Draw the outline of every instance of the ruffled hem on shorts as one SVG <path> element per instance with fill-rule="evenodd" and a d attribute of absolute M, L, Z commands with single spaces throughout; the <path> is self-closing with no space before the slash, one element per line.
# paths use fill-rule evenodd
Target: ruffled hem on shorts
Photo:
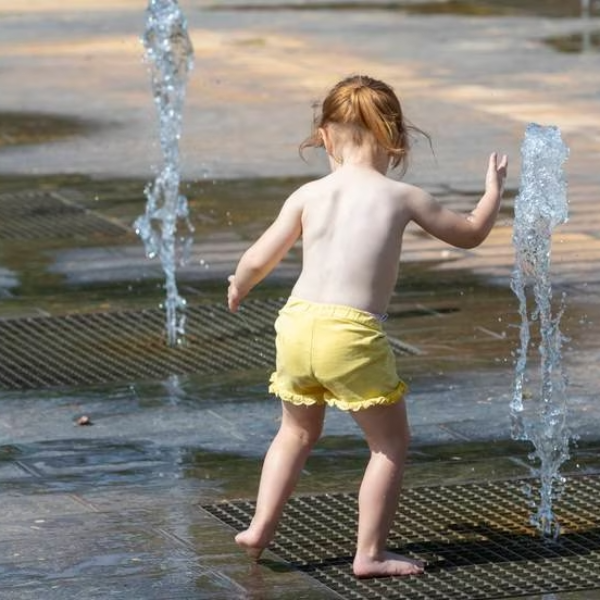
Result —
<path fill-rule="evenodd" d="M 284 401 L 291 403 L 298 406 L 313 406 L 319 403 L 316 399 L 304 396 L 287 391 L 282 393 L 275 382 L 275 376 L 272 376 L 268 391 L 272 394 Z"/>
<path fill-rule="evenodd" d="M 408 387 L 402 380 L 392 392 L 385 396 L 381 396 L 365 400 L 351 401 L 342 400 L 335 398 L 328 398 L 323 401 L 329 405 L 337 408 L 343 411 L 350 411 L 354 412 L 370 408 L 374 406 L 380 406 L 391 405 L 401 401 L 408 391 Z M 276 374 L 271 377 L 270 385 L 268 389 L 269 393 L 273 394 L 282 400 L 298 406 L 313 406 L 320 403 L 318 400 L 288 391 L 281 392 L 276 383 Z"/>
<path fill-rule="evenodd" d="M 366 400 L 349 402 L 344 400 L 334 399 L 329 399 L 325 401 L 329 404 L 327 405 L 333 406 L 343 411 L 355 412 L 367 409 L 376 406 L 383 406 L 395 404 L 402 400 L 406 392 L 406 387 L 401 387 L 399 391 L 395 390 L 392 394 Z"/>

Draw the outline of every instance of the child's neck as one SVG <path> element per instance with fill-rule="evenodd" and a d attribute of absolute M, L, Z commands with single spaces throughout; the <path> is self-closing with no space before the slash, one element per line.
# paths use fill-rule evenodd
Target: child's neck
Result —
<path fill-rule="evenodd" d="M 332 172 L 342 168 L 360 168 L 374 170 L 386 176 L 389 166 L 389 157 L 387 153 L 383 152 L 374 153 L 368 152 L 351 152 L 345 151 L 339 156 L 331 157 L 330 161 Z"/>
<path fill-rule="evenodd" d="M 334 154 L 330 154 L 331 171 L 336 171 L 343 167 L 355 167 L 377 171 L 383 175 L 387 174 L 390 161 L 389 154 L 384 150 L 380 148 L 372 148 L 368 146 L 356 146 L 347 144 L 343 146 L 339 149 L 339 153 Z"/>

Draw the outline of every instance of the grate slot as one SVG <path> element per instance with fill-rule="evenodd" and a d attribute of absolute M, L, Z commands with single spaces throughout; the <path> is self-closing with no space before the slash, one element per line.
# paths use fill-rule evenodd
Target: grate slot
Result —
<path fill-rule="evenodd" d="M 9 240 L 25 240 L 54 238 L 100 236 L 122 236 L 130 233 L 130 229 L 119 223 L 101 216 L 68 200 L 59 194 L 48 191 L 20 191 L 0 194 L 0 239 Z"/>
<path fill-rule="evenodd" d="M 528 480 L 408 489 L 404 492 L 398 515 L 391 530 L 390 547 L 406 555 L 427 560 L 429 569 L 421 577 L 357 580 L 351 573 L 357 515 L 357 494 L 333 494 L 295 497 L 288 502 L 272 551 L 296 568 L 307 573 L 346 598 L 402 600 L 483 600 L 552 593 L 600 589 L 600 519 L 599 515 L 600 477 L 588 475 L 569 479 L 566 492 L 554 507 L 564 530 L 558 542 L 547 542 L 528 524 L 529 514 L 523 486 L 537 487 L 538 481 Z M 246 499 L 203 505 L 205 510 L 234 529 L 241 530 L 249 525 L 255 505 Z"/>

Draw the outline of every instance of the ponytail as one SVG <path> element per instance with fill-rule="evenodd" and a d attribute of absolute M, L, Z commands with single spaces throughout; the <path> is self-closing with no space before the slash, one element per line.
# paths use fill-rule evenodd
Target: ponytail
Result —
<path fill-rule="evenodd" d="M 353 143 L 362 144 L 366 135 L 372 136 L 375 142 L 389 153 L 393 169 L 400 166 L 403 173 L 406 171 L 410 146 L 410 133 L 417 132 L 430 139 L 426 133 L 405 121 L 400 103 L 392 88 L 383 82 L 364 76 L 357 75 L 346 78 L 334 86 L 323 102 L 320 113 L 315 115 L 312 134 L 300 144 L 300 155 L 306 147 L 323 147 L 323 141 L 317 130 L 330 122 L 351 128 Z"/>

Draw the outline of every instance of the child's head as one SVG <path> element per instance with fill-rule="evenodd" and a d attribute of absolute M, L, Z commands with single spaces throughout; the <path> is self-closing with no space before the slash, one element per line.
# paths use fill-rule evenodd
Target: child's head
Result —
<path fill-rule="evenodd" d="M 405 171 L 410 147 L 409 132 L 413 130 L 423 133 L 418 129 L 408 124 L 404 118 L 399 100 L 392 88 L 385 83 L 367 76 L 356 75 L 346 78 L 334 86 L 324 100 L 319 114 L 315 116 L 312 133 L 300 146 L 301 153 L 306 147 L 322 147 L 324 144 L 320 129 L 330 126 L 342 126 L 345 131 L 351 133 L 353 142 L 358 145 L 374 142 L 387 151 L 393 168 L 400 166 Z"/>

